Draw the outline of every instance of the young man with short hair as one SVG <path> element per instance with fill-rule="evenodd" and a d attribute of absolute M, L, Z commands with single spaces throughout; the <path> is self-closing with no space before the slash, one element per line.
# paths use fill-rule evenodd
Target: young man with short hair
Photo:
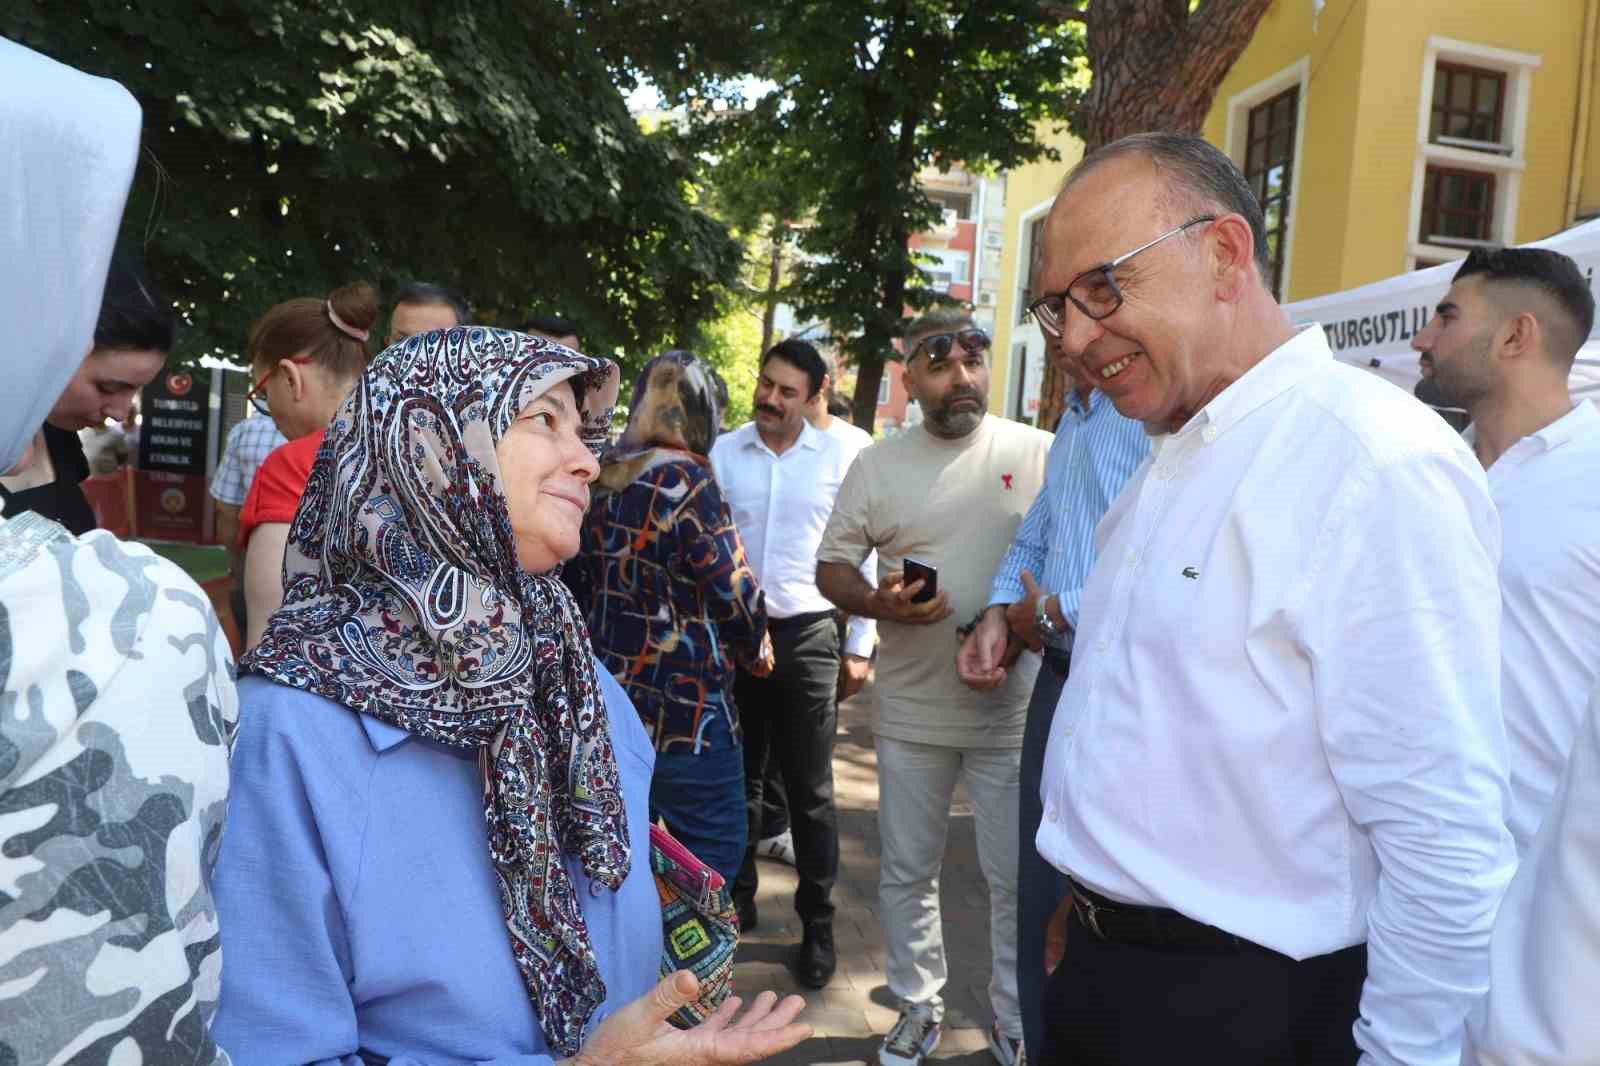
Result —
<path fill-rule="evenodd" d="M 1434 364 L 1433 382 L 1447 405 L 1464 408 L 1473 420 L 1467 438 L 1484 469 L 1501 524 L 1501 698 L 1510 752 L 1511 806 L 1506 814 L 1520 854 L 1527 852 L 1559 783 L 1591 693 L 1600 678 L 1600 412 L 1589 402 L 1572 402 L 1567 385 L 1577 351 L 1590 336 L 1596 305 L 1582 271 L 1571 258 L 1550 250 L 1510 248 L 1469 253 L 1428 325 L 1413 339 L 1413 346 Z"/>

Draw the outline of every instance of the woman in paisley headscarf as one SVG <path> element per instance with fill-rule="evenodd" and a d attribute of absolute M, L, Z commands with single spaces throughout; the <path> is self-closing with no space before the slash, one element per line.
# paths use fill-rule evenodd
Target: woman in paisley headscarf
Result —
<path fill-rule="evenodd" d="M 584 527 L 581 553 L 563 572 L 584 610 L 599 659 L 624 686 L 653 740 L 656 754 L 650 801 L 652 817 L 663 818 L 670 832 L 732 884 L 745 852 L 747 826 L 740 731 L 732 694 L 736 662 L 760 673 L 763 660 L 770 666 L 764 600 L 706 457 L 720 429 L 716 383 L 707 366 L 687 351 L 668 351 L 645 364 L 633 390 L 628 427 L 604 464 Z"/>
<path fill-rule="evenodd" d="M 216 885 L 230 960 L 215 1032 L 239 1061 L 280 1063 L 499 1064 L 748 1062 L 791 1046 L 807 1032 L 791 1022 L 800 1005 L 763 994 L 736 1024 L 726 1003 L 708 1023 L 684 1033 L 660 1025 L 697 990 L 689 973 L 656 983 L 662 920 L 648 862 L 649 741 L 620 687 L 595 666 L 582 618 L 553 570 L 574 551 L 616 389 L 615 365 L 515 332 L 473 328 L 423 333 L 390 347 L 372 363 L 330 425 L 288 535 L 284 602 L 245 664 L 233 802 Z"/>

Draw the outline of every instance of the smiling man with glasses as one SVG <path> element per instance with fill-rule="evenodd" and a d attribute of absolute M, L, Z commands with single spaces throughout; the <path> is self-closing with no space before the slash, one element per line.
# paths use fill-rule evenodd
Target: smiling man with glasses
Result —
<path fill-rule="evenodd" d="M 1038 851 L 1068 878 L 1069 895 L 1048 928 L 1045 1038 L 1033 1064 L 1163 1066 L 1174 1061 L 1453 1064 L 1459 1059 L 1463 1017 L 1488 980 L 1488 929 L 1516 859 L 1504 822 L 1508 757 L 1498 694 L 1498 529 L 1482 470 L 1451 430 L 1403 392 L 1333 358 L 1320 326 L 1296 332 L 1267 287 L 1267 247 L 1261 210 L 1234 163 L 1196 136 L 1146 133 L 1091 154 L 1070 176 L 1047 221 L 1034 318 L 1123 415 L 1146 423 L 1154 448 L 1097 530 L 1098 557 L 1083 592 L 1072 667 L 1054 718 L 1044 770 Z"/>

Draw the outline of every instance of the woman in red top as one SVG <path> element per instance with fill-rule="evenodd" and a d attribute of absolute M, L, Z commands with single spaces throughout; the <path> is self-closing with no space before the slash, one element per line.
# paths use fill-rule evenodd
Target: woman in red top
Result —
<path fill-rule="evenodd" d="M 270 415 L 289 443 L 278 448 L 260 465 L 241 511 L 238 550 L 244 557 L 244 587 L 247 613 L 245 647 L 256 645 L 271 615 L 282 603 L 282 562 L 289 529 L 327 426 L 366 365 L 369 355 L 367 339 L 378 316 L 378 293 L 372 285 L 360 281 L 336 290 L 325 299 L 297 298 L 272 307 L 251 329 L 247 350 L 256 383 L 249 396 L 258 409 Z"/>

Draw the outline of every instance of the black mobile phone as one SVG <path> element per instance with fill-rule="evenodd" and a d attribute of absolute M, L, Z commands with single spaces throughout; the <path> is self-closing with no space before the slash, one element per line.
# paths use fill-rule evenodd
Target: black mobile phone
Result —
<path fill-rule="evenodd" d="M 920 579 L 924 582 L 922 588 L 912 598 L 911 602 L 919 604 L 932 600 L 938 593 L 938 572 L 936 567 L 908 557 L 903 561 L 904 583 L 909 585 Z"/>

